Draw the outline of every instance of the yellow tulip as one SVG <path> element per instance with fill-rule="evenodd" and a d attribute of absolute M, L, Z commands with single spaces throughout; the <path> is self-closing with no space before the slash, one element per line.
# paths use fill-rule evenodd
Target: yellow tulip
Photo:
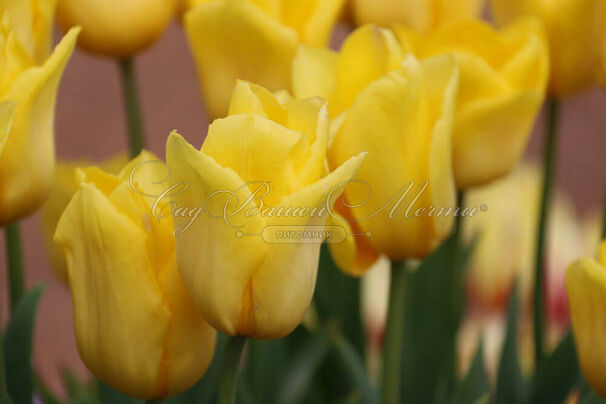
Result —
<path fill-rule="evenodd" d="M 174 16 L 176 4 L 174 0 L 58 0 L 57 19 L 60 26 L 65 30 L 75 26 L 82 26 L 82 34 L 79 40 L 79 46 L 89 52 L 109 57 L 128 58 L 143 50 L 152 44 L 162 35 Z"/>
<path fill-rule="evenodd" d="M 484 5 L 484 0 L 352 0 L 352 6 L 355 20 L 358 25 L 372 23 L 383 26 L 389 26 L 393 24 L 403 24 L 411 28 L 425 31 L 450 22 L 480 15 Z"/>
<path fill-rule="evenodd" d="M 453 224 L 452 215 L 429 215 L 432 207 L 446 209 L 455 207 L 455 192 L 451 155 L 451 136 L 459 75 L 456 61 L 453 56 L 443 55 L 421 61 L 410 55 L 403 61 L 403 50 L 392 32 L 369 25 L 358 29 L 348 37 L 339 54 L 326 49 L 301 48 L 293 65 L 295 94 L 298 98 L 316 94 L 327 98 L 334 118 L 331 130 L 334 135 L 329 153 L 329 165 L 335 168 L 351 156 L 366 150 L 370 153 L 358 176 L 367 186 L 351 184 L 343 191 L 348 205 L 364 205 L 349 210 L 340 202 L 335 208 L 349 220 L 355 219 L 351 233 L 367 235 L 347 238 L 344 244 L 331 244 L 334 257 L 341 268 L 358 276 L 383 253 L 393 260 L 425 257 L 435 249 L 449 233 Z M 401 195 L 408 195 L 408 202 L 398 200 Z M 415 215 L 417 208 L 427 210 Z"/>
<path fill-rule="evenodd" d="M 268 213 L 265 209 L 293 208 L 312 209 L 339 195 L 331 190 L 354 176 L 364 156 L 353 157 L 323 179 L 328 138 L 328 118 L 325 102 L 319 99 L 297 101 L 283 94 L 278 99 L 262 87 L 239 81 L 235 87 L 228 118 L 217 120 L 211 125 L 201 150 L 196 150 L 177 134 L 169 136 L 167 147 L 167 161 L 175 176 L 189 185 L 188 190 L 170 198 L 179 206 L 197 206 L 204 202 L 207 214 L 201 216 L 176 239 L 180 272 L 199 309 L 214 327 L 228 335 L 241 335 L 263 339 L 279 338 L 288 334 L 300 323 L 310 304 L 315 285 L 320 247 L 320 243 L 289 243 L 273 242 L 260 236 L 268 227 L 292 231 L 322 227 L 328 218 L 326 214 L 283 215 Z M 261 204 L 246 200 L 257 191 L 259 181 L 268 183 L 271 189 Z M 233 211 L 227 195 L 214 193 L 233 190 L 243 205 L 244 211 Z M 178 230 L 190 220 L 177 214 L 175 225 Z M 228 212 L 230 226 L 222 217 L 225 208 Z M 263 209 L 263 213 L 250 213 L 251 209 Z"/>
<path fill-rule="evenodd" d="M 339 16 L 344 0 L 217 0 L 202 2 L 185 15 L 185 26 L 190 45 L 197 64 L 201 89 L 209 114 L 213 119 L 227 114 L 231 92 L 237 79 L 242 79 L 257 83 L 273 91 L 291 88 L 290 74 L 291 66 L 298 44 L 324 45 L 329 39 L 332 29 Z"/>
<path fill-rule="evenodd" d="M 158 159 L 150 153 L 144 152 L 125 167 L 117 177 L 94 167 L 80 170 L 81 185 L 58 222 L 55 240 L 66 254 L 67 274 L 74 307 L 74 323 L 77 345 L 82 360 L 95 376 L 113 388 L 128 395 L 146 400 L 169 397 L 186 390 L 202 377 L 213 357 L 216 333 L 198 312 L 178 273 L 172 221 L 170 217 L 158 220 L 151 216 L 151 200 L 144 197 L 141 192 L 150 193 L 156 189 L 148 179 L 159 179 L 164 173 L 159 165 L 142 163 Z M 136 169 L 137 174 L 131 182 L 131 174 Z"/>
<path fill-rule="evenodd" d="M 64 255 L 60 248 L 54 243 L 53 239 L 58 221 L 69 202 L 78 189 L 80 184 L 77 173 L 77 168 L 82 167 L 93 166 L 91 162 L 83 160 L 77 160 L 79 161 L 59 162 L 56 168 L 54 182 L 50 193 L 45 203 L 42 208 L 42 229 L 45 246 L 52 267 L 58 279 L 67 283 L 67 269 Z M 105 171 L 111 174 L 118 174 L 128 161 L 125 155 L 118 155 L 103 162 L 100 167 Z"/>
<path fill-rule="evenodd" d="M 42 64 L 49 54 L 51 45 L 53 21 L 57 0 L 0 0 L 0 9 L 4 14 L 1 18 L 6 19 L 9 25 L 13 28 L 15 36 L 20 42 L 36 64 Z"/>
<path fill-rule="evenodd" d="M 585 258 L 575 262 L 568 268 L 566 282 L 570 306 L 572 326 L 577 351 L 581 368 L 585 377 L 589 383 L 601 396 L 606 398 L 606 346 L 604 342 L 606 334 L 606 321 L 604 321 L 604 313 L 606 309 L 606 239 L 602 244 L 599 255 L 599 261 Z"/>
<path fill-rule="evenodd" d="M 0 225 L 5 225 L 30 214 L 42 204 L 47 196 L 52 183 L 55 164 L 54 145 L 54 111 L 57 91 L 64 68 L 73 50 L 79 29 L 75 28 L 69 32 L 57 46 L 51 56 L 41 65 L 37 65 L 11 31 L 5 25 L 0 33 L 0 47 L 2 51 L 0 58 L 0 100 L 8 100 L 15 103 L 13 123 L 4 153 L 0 158 Z"/>
<path fill-rule="evenodd" d="M 600 0 L 492 0 L 493 15 L 499 24 L 506 24 L 522 17 L 536 17 L 544 23 L 549 43 L 551 72 L 548 93 L 553 97 L 560 98 L 576 93 L 595 83 L 595 71 L 598 60 L 598 50 L 600 23 Z"/>
<path fill-rule="evenodd" d="M 455 179 L 459 189 L 483 185 L 508 173 L 517 163 L 523 154 L 536 119 L 544 99 L 549 71 L 548 50 L 541 25 L 535 20 L 524 20 L 499 31 L 478 20 L 468 20 L 444 26 L 426 35 L 420 35 L 401 27 L 394 28 L 401 42 L 407 44 L 422 59 L 444 53 L 456 54 L 460 69 L 460 80 L 453 133 L 453 159 Z"/>

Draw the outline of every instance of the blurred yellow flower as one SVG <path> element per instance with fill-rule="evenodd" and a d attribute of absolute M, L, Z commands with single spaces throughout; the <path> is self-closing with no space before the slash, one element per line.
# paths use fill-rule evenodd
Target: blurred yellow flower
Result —
<path fill-rule="evenodd" d="M 67 275 L 72 295 L 76 341 L 81 358 L 96 377 L 118 391 L 142 399 L 163 398 L 177 394 L 191 387 L 205 372 L 213 356 L 216 333 L 198 312 L 178 273 L 172 219 L 157 220 L 151 216 L 151 200 L 144 197 L 140 192 L 155 192 L 151 180 L 160 178 L 165 174 L 157 164 L 140 164 L 158 159 L 150 153 L 144 152 L 126 166 L 117 177 L 95 167 L 79 170 L 81 185 L 58 222 L 55 240 L 63 249 L 67 263 Z M 137 175 L 132 184 L 129 179 L 135 167 Z"/>
<path fill-rule="evenodd" d="M 78 161 L 62 162 L 58 162 L 55 173 L 54 182 L 48 198 L 42 208 L 42 230 L 46 250 L 55 273 L 59 280 L 67 282 L 67 269 L 64 254 L 56 243 L 54 243 L 53 239 L 58 221 L 69 202 L 79 188 L 80 184 L 77 173 L 77 167 L 86 167 L 94 165 L 91 161 L 79 160 Z M 117 155 L 103 162 L 100 166 L 101 169 L 111 174 L 118 174 L 128 161 L 126 155 Z"/>
<path fill-rule="evenodd" d="M 5 225 L 31 214 L 43 203 L 48 194 L 52 183 L 55 164 L 54 141 L 54 113 L 57 89 L 65 66 L 70 57 L 80 29 L 71 29 L 57 46 L 51 56 L 41 65 L 37 65 L 10 27 L 4 23 L 0 30 L 0 100 L 15 102 L 12 126 L 3 154 L 0 158 L 0 225 Z"/>
<path fill-rule="evenodd" d="M 353 155 L 366 150 L 369 154 L 357 178 L 366 184 L 350 184 L 343 192 L 348 205 L 364 205 L 349 210 L 343 202 L 336 203 L 336 210 L 349 220 L 352 227 L 350 233 L 360 235 L 349 238 L 342 244 L 331 244 L 333 254 L 339 266 L 348 273 L 359 275 L 383 253 L 393 260 L 425 257 L 437 247 L 449 233 L 453 222 L 451 215 L 418 214 L 416 209 L 451 208 L 455 207 L 455 191 L 451 155 L 451 136 L 458 83 L 458 69 L 455 57 L 443 55 L 420 61 L 410 55 L 404 60 L 403 50 L 391 31 L 369 25 L 358 29 L 348 37 L 339 53 L 319 48 L 301 47 L 293 65 L 293 86 L 297 98 L 319 95 L 328 99 L 333 120 L 331 130 L 333 137 L 329 152 L 329 164 L 331 168 L 337 167 Z M 407 195 L 409 204 L 390 217 L 398 199 Z M 339 221 L 345 227 L 347 222 Z"/>
<path fill-rule="evenodd" d="M 242 79 L 257 83 L 273 91 L 291 88 L 290 74 L 292 61 L 298 44 L 324 45 L 330 38 L 333 26 L 340 15 L 344 0 L 216 0 L 198 2 L 201 3 L 185 15 L 185 25 L 189 41 L 197 66 L 201 89 L 207 109 L 212 119 L 227 114 L 231 92 L 237 79 Z"/>
<path fill-rule="evenodd" d="M 460 84 L 457 98 L 453 136 L 453 159 L 455 179 L 459 189 L 483 185 L 508 173 L 517 163 L 524 152 L 537 116 L 544 100 L 549 71 L 548 50 L 541 25 L 535 20 L 524 20 L 498 31 L 480 20 L 467 20 L 444 26 L 426 35 L 418 34 L 398 25 L 394 30 L 401 42 L 412 48 L 417 56 L 422 59 L 444 53 L 455 53 L 460 69 Z"/>
<path fill-rule="evenodd" d="M 372 23 L 383 26 L 389 26 L 393 24 L 403 24 L 411 28 L 424 31 L 437 27 L 442 24 L 480 15 L 484 5 L 484 0 L 351 0 L 355 20 L 358 25 Z"/>
<path fill-rule="evenodd" d="M 482 215 L 466 218 L 463 225 L 465 238 L 470 241 L 475 237 L 480 237 L 471 259 L 468 271 L 468 289 L 470 304 L 473 310 L 484 312 L 504 312 L 510 292 L 516 279 L 520 285 L 520 294 L 523 308 L 531 308 L 536 231 L 541 183 L 541 169 L 535 164 L 524 164 L 510 175 L 487 186 L 472 190 L 466 194 L 465 205 L 470 206 L 486 205 L 487 209 Z M 585 223 L 575 211 L 571 201 L 566 194 L 559 192 L 555 196 L 553 210 L 547 230 L 547 236 L 546 288 L 548 317 L 552 326 L 566 326 L 568 322 L 568 310 L 564 285 L 565 269 L 572 260 L 595 249 L 599 240 L 600 219 L 591 217 Z"/>
<path fill-rule="evenodd" d="M 54 16 L 57 0 L 0 0 L 1 17 L 4 23 L 12 27 L 14 34 L 25 50 L 31 57 L 36 64 L 42 64 L 49 55 L 52 39 L 52 31 Z"/>
<path fill-rule="evenodd" d="M 507 24 L 523 17 L 536 17 L 544 23 L 549 43 L 551 72 L 548 92 L 550 96 L 560 98 L 576 93 L 594 84 L 596 67 L 598 61 L 600 21 L 602 17 L 600 11 L 600 0 L 492 0 L 493 15 L 499 24 Z"/>
<path fill-rule="evenodd" d="M 263 339 L 279 338 L 288 334 L 300 323 L 310 304 L 315 285 L 320 247 L 320 243 L 267 243 L 259 234 L 269 226 L 279 226 L 286 231 L 300 229 L 312 229 L 326 224 L 327 214 L 280 215 L 271 209 L 290 208 L 312 209 L 327 202 L 328 197 L 338 198 L 338 193 L 330 194 L 337 185 L 352 178 L 359 168 L 363 155 L 354 156 L 323 179 L 328 138 L 328 116 L 325 102 L 319 99 L 295 100 L 284 94 L 277 98 L 260 86 L 239 81 L 234 89 L 229 116 L 215 121 L 210 127 L 201 151 L 196 150 L 177 134 L 169 136 L 167 147 L 167 161 L 175 176 L 189 185 L 188 190 L 170 198 L 178 206 L 197 206 L 204 202 L 206 214 L 201 216 L 177 238 L 178 257 L 181 274 L 200 310 L 214 327 L 229 335 L 242 335 Z M 248 199 L 253 195 L 258 196 L 259 181 L 268 182 L 270 189 L 262 203 Z M 232 211 L 228 196 L 220 191 L 234 191 L 243 208 Z M 179 215 L 174 219 L 177 230 L 191 219 Z M 228 208 L 230 227 L 222 218 Z"/>
<path fill-rule="evenodd" d="M 606 323 L 603 319 L 606 308 L 606 240 L 602 243 L 599 255 L 599 260 L 584 258 L 571 264 L 567 271 L 566 283 L 570 304 L 571 318 L 575 342 L 581 368 L 585 377 L 589 383 L 601 396 L 606 398 L 606 346 L 604 342 L 606 333 Z"/>
<path fill-rule="evenodd" d="M 175 0 L 58 0 L 57 15 L 57 21 L 64 31 L 74 26 L 82 26 L 82 32 L 78 45 L 88 52 L 110 57 L 128 58 L 143 50 L 155 42 L 163 33 L 173 18 L 175 11 Z"/>

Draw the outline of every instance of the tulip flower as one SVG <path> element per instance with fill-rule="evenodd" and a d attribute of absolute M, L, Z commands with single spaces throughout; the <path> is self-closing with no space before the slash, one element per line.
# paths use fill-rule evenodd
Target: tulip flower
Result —
<path fill-rule="evenodd" d="M 587 381 L 602 397 L 606 398 L 606 347 L 604 343 L 604 337 L 606 333 L 606 323 L 602 320 L 606 307 L 606 239 L 601 246 L 598 262 L 588 258 L 584 258 L 571 264 L 567 270 L 566 283 L 570 305 L 571 317 L 573 332 L 581 369 Z"/>
<path fill-rule="evenodd" d="M 290 77 L 291 65 L 298 44 L 323 45 L 329 40 L 332 28 L 339 16 L 344 0 L 315 0 L 311 1 L 291 0 L 282 0 L 271 2 L 259 0 L 218 0 L 214 1 L 204 1 L 185 15 L 185 26 L 190 45 L 197 65 L 201 89 L 209 116 L 214 118 L 224 116 L 228 110 L 231 92 L 238 78 L 257 83 L 273 91 L 289 89 L 291 84 Z"/>
<path fill-rule="evenodd" d="M 44 202 L 50 190 L 55 165 L 54 144 L 54 113 L 57 89 L 65 66 L 73 50 L 79 29 L 71 29 L 57 46 L 51 56 L 41 65 L 37 65 L 11 31 L 6 27 L 0 34 L 2 51 L 0 66 L 4 67 L 0 73 L 0 100 L 7 100 L 15 103 L 12 127 L 3 154 L 0 158 L 0 225 L 5 225 L 31 214 Z"/>
<path fill-rule="evenodd" d="M 110 57 L 128 58 L 140 52 L 152 44 L 162 35 L 174 16 L 175 10 L 175 0 L 131 0 L 127 1 L 115 0 L 58 0 L 57 19 L 60 26 L 65 30 L 75 26 L 82 26 L 82 32 L 78 45 L 88 52 Z"/>
<path fill-rule="evenodd" d="M 363 158 L 361 154 L 353 157 L 323 178 L 328 140 L 328 117 L 325 103 L 320 98 L 297 101 L 283 94 L 279 99 L 262 87 L 239 81 L 235 88 L 228 118 L 217 120 L 211 125 L 201 150 L 196 150 L 177 134 L 169 136 L 167 147 L 167 161 L 175 177 L 189 185 L 185 192 L 172 191 L 172 203 L 180 207 L 191 207 L 204 203 L 206 213 L 192 223 L 190 218 L 176 215 L 175 226 L 180 233 L 176 241 L 180 272 L 200 311 L 216 329 L 231 336 L 238 335 L 262 339 L 280 338 L 288 334 L 300 323 L 310 304 L 315 287 L 321 239 L 312 242 L 280 241 L 278 231 L 289 232 L 322 230 L 328 216 L 312 209 L 332 202 L 341 192 L 338 186 L 354 176 Z M 248 198 L 258 194 L 259 182 L 270 187 L 264 198 L 253 202 Z M 296 215 L 279 215 L 274 209 L 299 209 L 301 213 Z M 244 209 L 235 209 L 227 191 L 233 192 Z"/>
<path fill-rule="evenodd" d="M 456 185 L 460 189 L 486 184 L 508 173 L 517 163 L 523 154 L 539 111 L 544 100 L 548 74 L 548 52 L 541 25 L 535 20 L 525 20 L 499 31 L 478 20 L 467 20 L 444 26 L 425 35 L 415 33 L 399 25 L 395 30 L 401 42 L 407 44 L 419 58 L 425 58 L 445 53 L 456 54 L 461 73 L 453 133 L 453 160 Z"/>
<path fill-rule="evenodd" d="M 53 21 L 57 0 L 2 0 L 0 3 L 0 8 L 4 13 L 3 18 L 7 18 L 9 24 L 12 28 L 17 39 L 36 64 L 42 64 L 49 55 L 51 46 Z"/>
<path fill-rule="evenodd" d="M 293 66 L 294 87 L 297 98 L 317 94 L 327 98 L 334 118 L 331 130 L 334 134 L 329 154 L 329 166 L 336 167 L 360 151 L 369 151 L 368 157 L 357 178 L 366 184 L 352 184 L 343 191 L 348 206 L 362 205 L 349 210 L 344 202 L 336 204 L 335 209 L 351 222 L 353 237 L 349 237 L 345 243 L 331 245 L 334 258 L 342 269 L 354 275 L 361 275 L 381 253 L 396 261 L 412 258 L 423 258 L 432 252 L 450 232 L 453 222 L 452 215 L 415 215 L 416 209 L 423 208 L 427 214 L 433 207 L 446 209 L 455 207 L 455 193 L 451 154 L 451 136 L 458 83 L 458 70 L 456 61 L 452 56 L 442 55 L 419 62 L 414 56 L 403 57 L 403 50 L 392 32 L 371 25 L 360 28 L 350 35 L 338 54 L 327 49 L 301 48 Z"/>
<path fill-rule="evenodd" d="M 413 29 L 425 31 L 439 26 L 443 24 L 470 17 L 475 17 L 481 14 L 484 4 L 484 0 L 352 0 L 352 7 L 355 20 L 358 25 L 372 23 L 383 26 L 390 26 L 394 24 L 403 24 Z"/>
<path fill-rule="evenodd" d="M 599 0 L 492 0 L 493 15 L 499 24 L 507 24 L 523 17 L 535 17 L 541 20 L 545 26 L 549 43 L 551 72 L 548 92 L 550 96 L 557 98 L 565 97 L 578 92 L 595 83 L 595 69 L 598 62 L 599 50 L 600 21 L 601 17 Z"/>
<path fill-rule="evenodd" d="M 165 174 L 161 164 L 144 164 L 158 159 L 150 153 L 143 152 L 125 167 L 117 177 L 95 167 L 79 170 L 81 185 L 58 222 L 55 240 L 65 252 L 67 264 L 67 276 L 73 300 L 75 333 L 78 349 L 82 360 L 95 376 L 116 390 L 134 397 L 147 400 L 169 397 L 187 389 L 200 379 L 208 367 L 214 352 L 216 333 L 198 312 L 178 273 L 172 219 L 168 217 L 158 220 L 152 216 L 152 199 L 144 197 L 158 189 L 152 182 Z"/>
<path fill-rule="evenodd" d="M 46 249 L 52 267 L 58 279 L 67 283 L 67 269 L 64 255 L 60 248 L 54 243 L 53 239 L 58 221 L 69 202 L 78 189 L 80 184 L 77 172 L 77 167 L 85 167 L 94 165 L 91 162 L 83 160 L 77 160 L 79 161 L 59 162 L 56 167 L 55 176 L 51 191 L 45 203 L 42 208 L 42 218 L 43 236 Z M 118 155 L 103 162 L 100 167 L 108 173 L 117 175 L 128 161 L 126 156 Z"/>

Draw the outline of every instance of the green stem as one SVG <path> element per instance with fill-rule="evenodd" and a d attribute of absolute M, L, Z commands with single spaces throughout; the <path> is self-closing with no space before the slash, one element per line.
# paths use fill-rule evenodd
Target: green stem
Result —
<path fill-rule="evenodd" d="M 404 312 L 406 275 L 406 271 L 404 262 L 392 263 L 390 288 L 387 319 L 385 335 L 383 358 L 383 367 L 381 397 L 381 404 L 394 404 L 399 402 L 399 383 L 401 374 L 402 347 L 404 331 Z"/>
<path fill-rule="evenodd" d="M 159 399 L 157 400 L 146 400 L 146 404 L 159 404 L 163 402 L 163 400 L 159 400 Z"/>
<path fill-rule="evenodd" d="M 120 60 L 120 69 L 122 81 L 124 99 L 126 106 L 126 111 L 128 126 L 129 143 L 131 155 L 135 157 L 143 150 L 145 146 L 139 102 L 136 80 L 133 65 L 133 60 L 129 58 Z"/>
<path fill-rule="evenodd" d="M 23 270 L 23 260 L 20 230 L 18 223 L 13 223 L 8 225 L 5 230 L 6 256 L 7 260 L 10 301 L 10 307 L 12 311 L 15 308 L 24 291 L 25 285 Z"/>
<path fill-rule="evenodd" d="M 246 337 L 238 336 L 233 337 L 228 337 L 225 348 L 224 357 L 218 384 L 218 397 L 217 404 L 235 404 L 237 389 L 238 372 L 243 352 L 246 342 Z"/>
<path fill-rule="evenodd" d="M 544 355 L 544 323 L 545 301 L 545 266 L 546 236 L 550 205 L 551 198 L 554 185 L 557 153 L 559 102 L 553 99 L 548 101 L 548 115 L 547 138 L 544 146 L 543 157 L 543 184 L 540 205 L 536 244 L 535 268 L 534 291 L 534 332 L 535 358 L 537 367 L 541 363 Z"/>

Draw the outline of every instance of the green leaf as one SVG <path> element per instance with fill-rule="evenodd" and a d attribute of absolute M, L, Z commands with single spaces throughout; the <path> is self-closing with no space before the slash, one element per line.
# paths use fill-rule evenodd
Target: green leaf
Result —
<path fill-rule="evenodd" d="M 323 244 L 321 250 L 318 276 L 314 298 L 314 303 L 322 324 L 331 324 L 336 323 L 340 325 L 341 332 L 354 346 L 363 357 L 365 350 L 365 342 L 360 307 L 360 280 L 344 274 L 335 264 L 330 254 L 327 244 Z"/>
<path fill-rule="evenodd" d="M 22 296 L 14 310 L 4 336 L 3 341 L 5 352 L 4 362 L 6 371 L 6 380 L 8 393 L 15 404 L 31 404 L 33 399 L 33 393 L 34 385 L 32 365 L 31 365 L 34 324 L 38 303 L 41 295 L 45 289 L 45 285 L 39 285 L 29 290 L 26 294 Z"/>
<path fill-rule="evenodd" d="M 60 404 L 60 400 L 50 391 L 39 377 L 35 377 L 35 389 L 38 395 L 42 400 L 46 404 Z"/>
<path fill-rule="evenodd" d="M 521 371 L 518 354 L 517 332 L 519 297 L 518 285 L 513 290 L 510 300 L 507 318 L 507 328 L 498 373 L 495 400 L 495 404 L 520 404 L 524 402 L 525 394 L 525 383 Z"/>
<path fill-rule="evenodd" d="M 535 376 L 529 403 L 534 404 L 551 403 L 556 404 L 564 402 L 578 381 L 580 376 L 573 336 L 570 331 L 562 340 L 554 352 L 545 360 Z"/>
<path fill-rule="evenodd" d="M 579 404 L 606 404 L 606 400 L 604 400 L 592 392 L 590 392 L 579 399 Z"/>
<path fill-rule="evenodd" d="M 280 386 L 277 393 L 277 404 L 296 404 L 301 402 L 307 393 L 313 381 L 314 374 L 326 356 L 329 350 L 329 343 L 325 337 L 321 335 L 315 335 L 310 338 L 302 348 L 294 357 Z M 270 401 L 261 401 L 265 403 Z"/>
<path fill-rule="evenodd" d="M 454 404 L 469 404 L 474 403 L 484 397 L 490 390 L 484 368 L 483 343 L 480 343 L 470 368 L 465 378 L 457 387 L 451 403 Z"/>
<path fill-rule="evenodd" d="M 98 389 L 100 400 L 102 404 L 142 404 L 142 401 L 128 396 L 117 391 L 100 381 L 98 381 Z"/>
<path fill-rule="evenodd" d="M 464 270 L 475 245 L 475 241 L 463 246 L 457 252 L 457 243 L 454 234 L 431 255 L 425 259 L 415 271 L 409 272 L 406 284 L 405 316 L 403 320 L 405 324 L 402 365 L 401 402 L 413 404 L 424 404 L 444 401 L 451 394 L 455 384 L 456 338 L 464 307 L 464 295 L 463 290 Z"/>

